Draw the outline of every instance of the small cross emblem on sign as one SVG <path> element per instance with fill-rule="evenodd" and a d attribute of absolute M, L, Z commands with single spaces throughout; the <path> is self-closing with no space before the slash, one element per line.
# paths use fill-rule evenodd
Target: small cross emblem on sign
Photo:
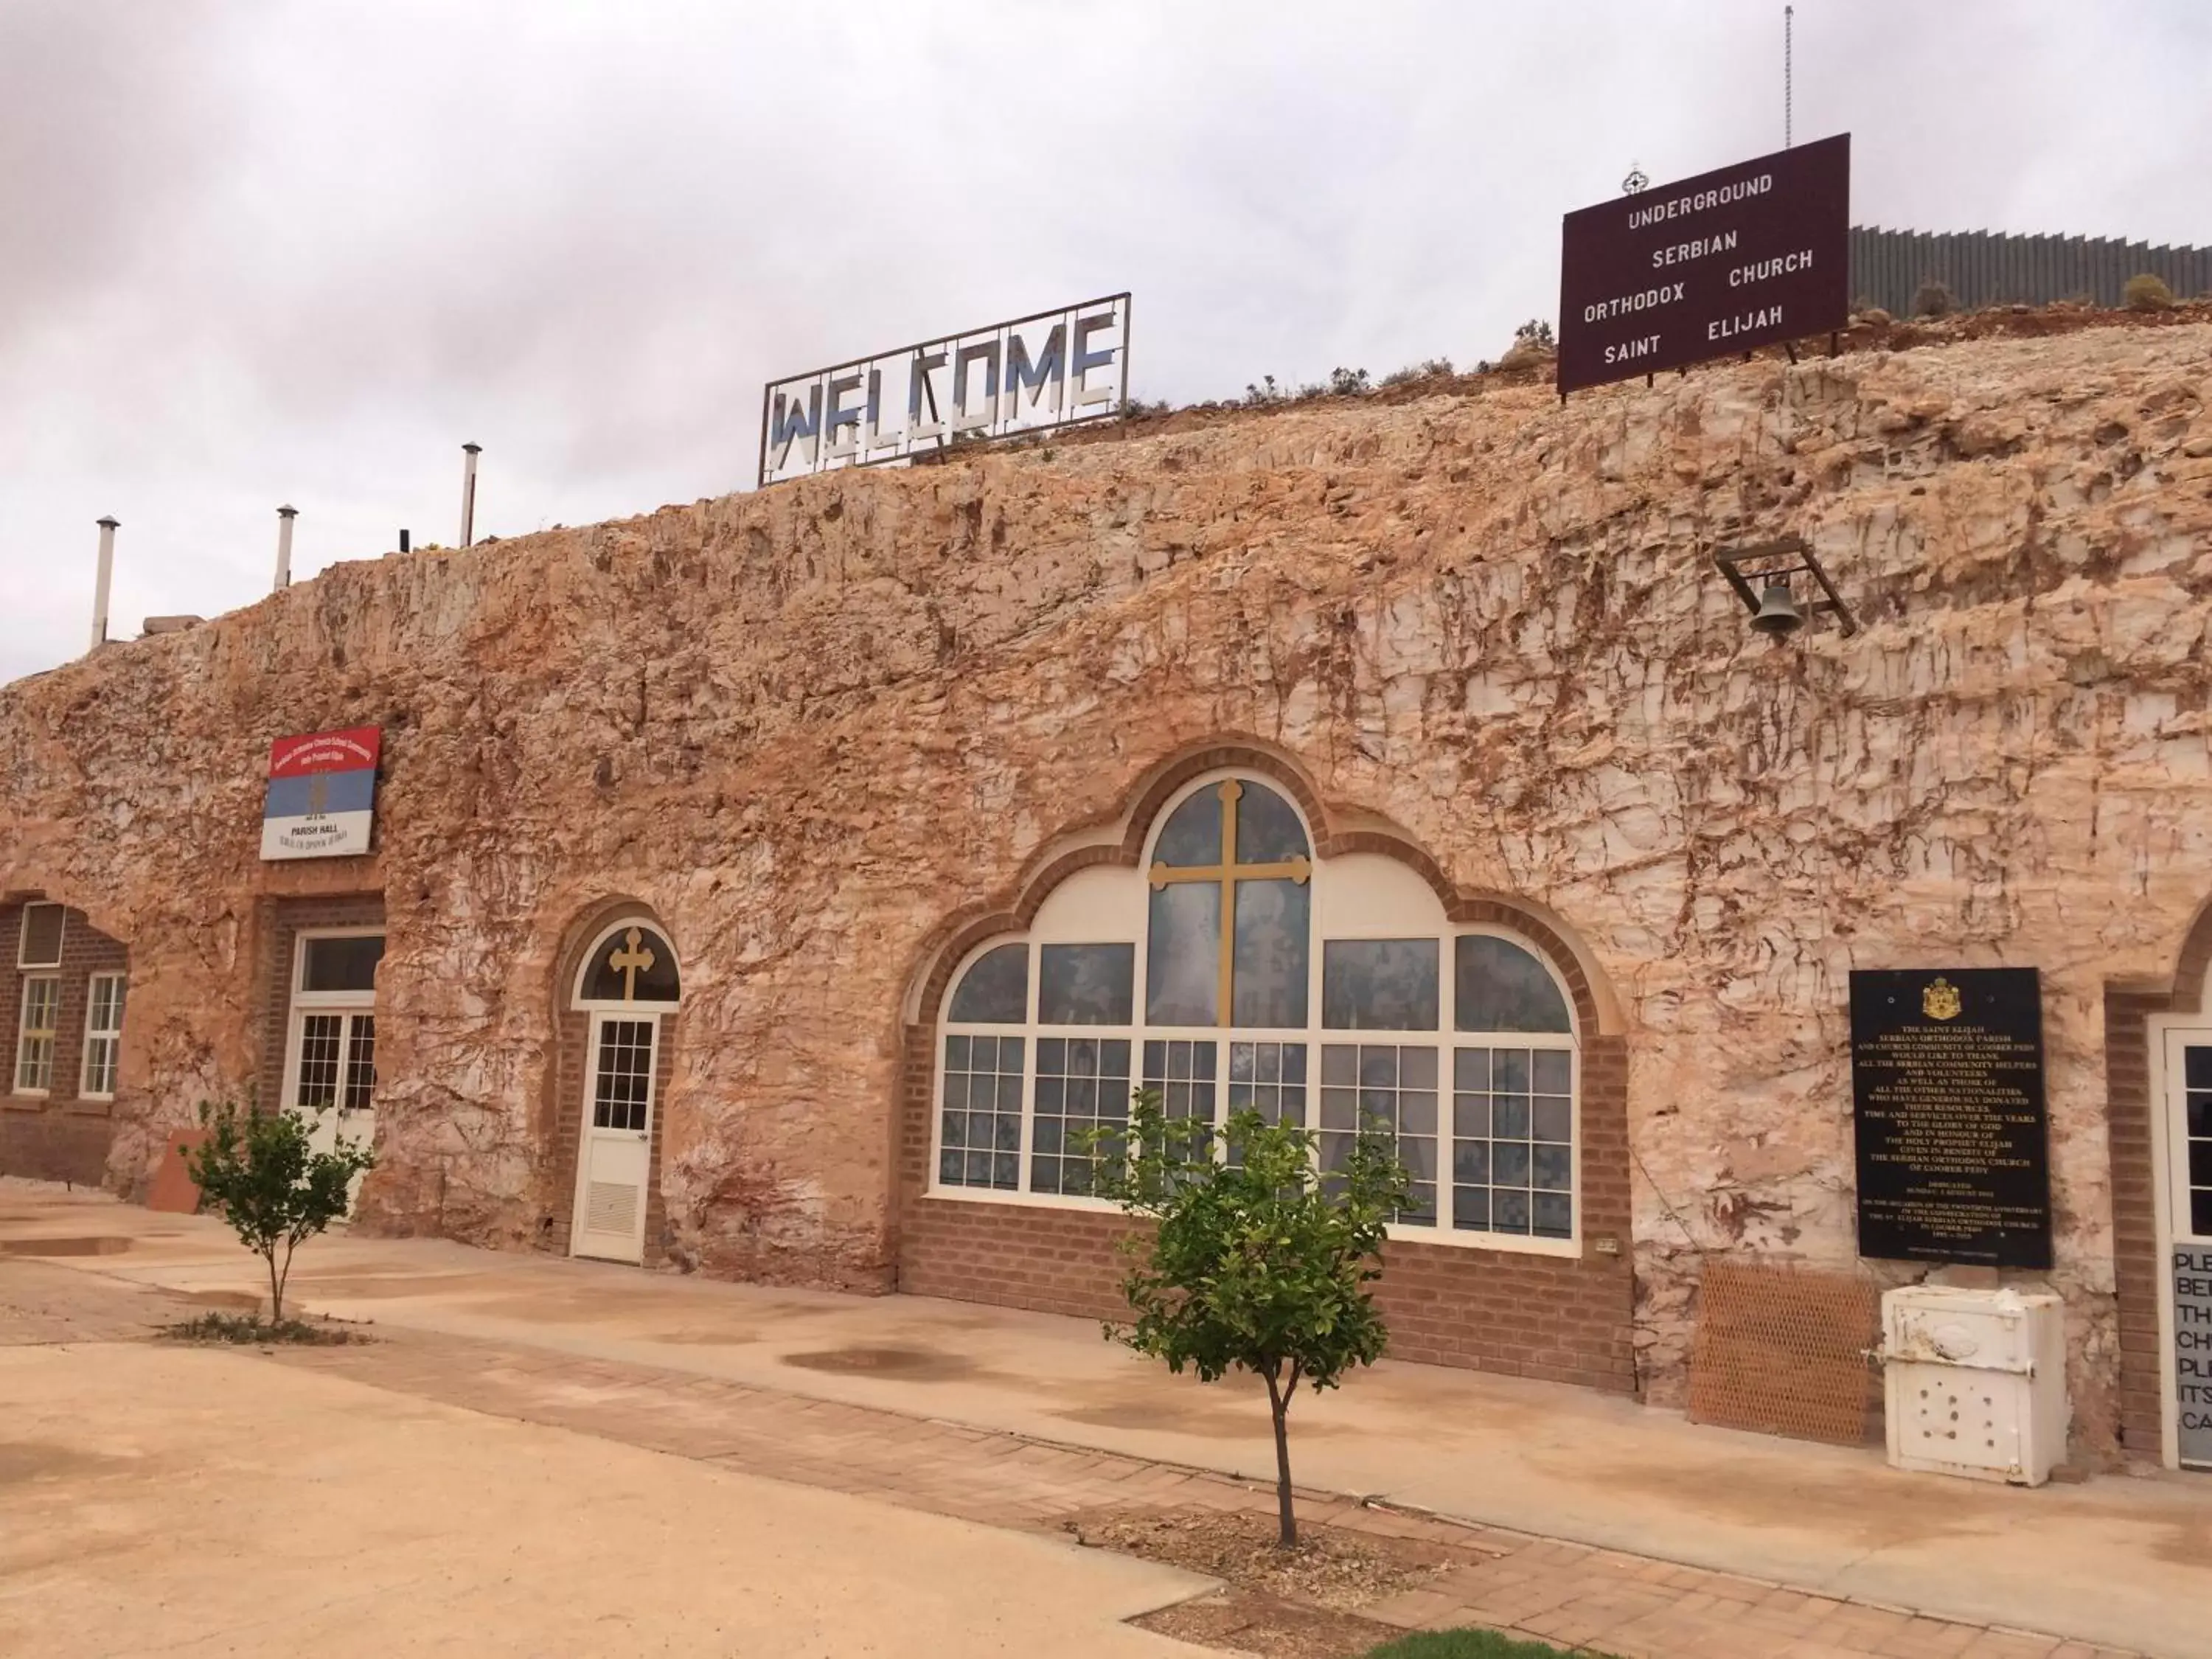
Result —
<path fill-rule="evenodd" d="M 623 1001 L 635 1001 L 635 982 L 636 973 L 650 970 L 657 959 L 651 950 L 641 947 L 641 930 L 633 926 L 624 934 L 625 949 L 617 951 L 608 958 L 609 966 L 624 975 Z"/>

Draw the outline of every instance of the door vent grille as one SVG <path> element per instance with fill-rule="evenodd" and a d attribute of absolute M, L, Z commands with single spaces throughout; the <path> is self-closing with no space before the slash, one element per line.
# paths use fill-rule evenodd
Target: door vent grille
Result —
<path fill-rule="evenodd" d="M 586 1231 L 628 1237 L 635 1231 L 639 1190 L 633 1185 L 592 1181 L 586 1185 Z"/>

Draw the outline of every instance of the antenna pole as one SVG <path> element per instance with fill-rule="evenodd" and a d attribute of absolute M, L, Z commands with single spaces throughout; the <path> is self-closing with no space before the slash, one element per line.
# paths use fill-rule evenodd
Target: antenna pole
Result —
<path fill-rule="evenodd" d="M 1793 66 L 1794 47 L 1794 5 L 1784 5 L 1785 32 L 1784 77 L 1785 129 L 1785 149 L 1793 146 Z"/>

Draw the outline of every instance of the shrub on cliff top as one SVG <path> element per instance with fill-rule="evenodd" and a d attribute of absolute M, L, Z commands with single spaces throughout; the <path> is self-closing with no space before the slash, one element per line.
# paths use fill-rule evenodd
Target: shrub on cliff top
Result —
<path fill-rule="evenodd" d="M 2175 302 L 2172 290 L 2161 278 L 2152 273 L 2140 273 L 2130 278 L 2124 287 L 2124 302 L 2127 309 L 2136 311 L 2154 311 L 2170 308 Z"/>
<path fill-rule="evenodd" d="M 1948 286 L 1938 278 L 1923 279 L 1914 295 L 1911 304 L 1911 315 L 1920 318 L 1936 318 L 1948 315 L 1957 309 L 1957 303 Z"/>

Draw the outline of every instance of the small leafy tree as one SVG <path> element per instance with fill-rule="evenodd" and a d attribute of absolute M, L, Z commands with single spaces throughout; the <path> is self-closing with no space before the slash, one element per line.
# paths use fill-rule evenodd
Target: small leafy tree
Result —
<path fill-rule="evenodd" d="M 240 1112 L 228 1101 L 218 1107 L 204 1103 L 198 1113 L 208 1139 L 187 1154 L 188 1170 L 205 1200 L 224 1216 L 243 1244 L 265 1259 L 271 1286 L 271 1325 L 282 1323 L 284 1286 L 296 1246 L 347 1214 L 354 1176 L 374 1167 L 374 1158 L 363 1143 L 338 1139 L 330 1152 L 312 1150 L 308 1121 L 296 1112 Z"/>
<path fill-rule="evenodd" d="M 1267 1387 L 1278 1464 L 1279 1544 L 1297 1544 L 1286 1413 L 1301 1382 L 1318 1390 L 1337 1386 L 1352 1366 L 1370 1364 L 1384 1352 L 1388 1329 L 1368 1287 L 1380 1274 L 1379 1254 L 1389 1218 L 1405 1201 L 1409 1183 L 1387 1126 L 1371 1125 L 1359 1134 L 1343 1167 L 1324 1174 L 1317 1165 L 1315 1134 L 1294 1124 L 1268 1124 L 1257 1111 L 1238 1111 L 1221 1130 L 1165 1115 L 1158 1090 L 1138 1092 L 1126 1132 L 1102 1129 L 1087 1138 L 1094 1190 L 1157 1225 L 1124 1245 L 1139 1261 L 1122 1282 L 1133 1323 L 1106 1325 L 1107 1336 L 1210 1383 L 1237 1367 L 1258 1374 Z"/>

